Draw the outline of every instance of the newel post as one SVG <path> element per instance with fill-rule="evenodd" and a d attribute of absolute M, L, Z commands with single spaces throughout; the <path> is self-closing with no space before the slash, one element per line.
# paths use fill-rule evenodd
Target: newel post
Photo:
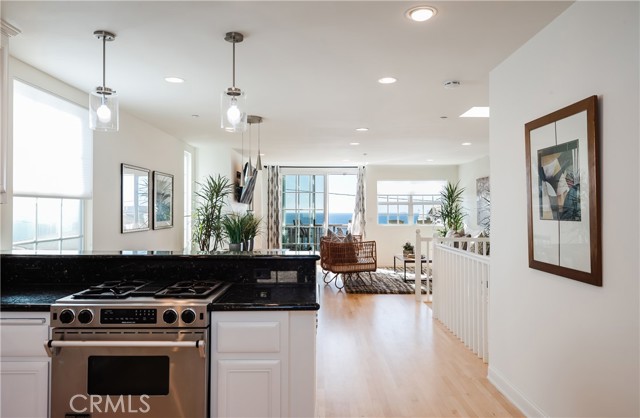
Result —
<path fill-rule="evenodd" d="M 416 229 L 416 240 L 414 248 L 415 266 L 414 271 L 415 269 L 415 298 L 417 302 L 422 302 L 421 284 L 422 262 L 421 256 L 422 256 L 421 242 L 422 242 L 421 236 L 420 229 Z"/>

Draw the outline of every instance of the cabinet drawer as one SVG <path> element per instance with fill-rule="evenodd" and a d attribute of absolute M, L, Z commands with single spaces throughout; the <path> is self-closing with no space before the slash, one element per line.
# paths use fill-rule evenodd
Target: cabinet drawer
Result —
<path fill-rule="evenodd" d="M 275 353 L 280 352 L 280 337 L 281 331 L 279 322 L 219 322 L 217 326 L 217 352 L 222 353 Z"/>
<path fill-rule="evenodd" d="M 0 352 L 3 357 L 47 357 L 44 347 L 45 342 L 48 338 L 48 331 L 47 318 L 44 316 L 39 317 L 29 316 L 16 316 L 8 317 L 4 316 L 0 318 Z"/>

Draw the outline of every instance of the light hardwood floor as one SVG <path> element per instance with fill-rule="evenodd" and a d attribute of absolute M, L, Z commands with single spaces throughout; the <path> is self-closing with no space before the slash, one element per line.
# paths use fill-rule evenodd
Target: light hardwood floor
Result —
<path fill-rule="evenodd" d="M 339 292 L 333 285 L 325 286 L 320 279 L 320 303 L 318 334 L 318 393 L 317 415 L 324 417 L 522 417 L 522 413 L 501 395 L 486 379 L 487 367 L 438 321 L 433 320 L 430 305 L 416 302 L 413 295 L 356 295 Z"/>

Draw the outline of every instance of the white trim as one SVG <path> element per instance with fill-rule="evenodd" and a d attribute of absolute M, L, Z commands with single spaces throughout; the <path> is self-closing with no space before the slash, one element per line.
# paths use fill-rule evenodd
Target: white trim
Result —
<path fill-rule="evenodd" d="M 506 379 L 503 375 L 490 365 L 488 369 L 488 373 L 487 378 L 497 389 L 527 417 L 549 417 L 549 415 L 527 398 L 519 389 Z"/>

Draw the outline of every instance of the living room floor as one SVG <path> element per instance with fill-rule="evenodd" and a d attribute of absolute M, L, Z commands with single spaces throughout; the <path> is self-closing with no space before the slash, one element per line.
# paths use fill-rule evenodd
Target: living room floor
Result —
<path fill-rule="evenodd" d="M 440 323 L 432 318 L 430 303 L 416 303 L 414 295 L 371 295 L 348 294 L 337 289 L 333 283 L 325 286 L 321 274 L 317 277 L 320 284 L 320 308 L 317 339 L 318 369 L 317 394 L 317 417 L 523 417 L 522 413 L 499 393 L 487 379 L 487 366 Z"/>

